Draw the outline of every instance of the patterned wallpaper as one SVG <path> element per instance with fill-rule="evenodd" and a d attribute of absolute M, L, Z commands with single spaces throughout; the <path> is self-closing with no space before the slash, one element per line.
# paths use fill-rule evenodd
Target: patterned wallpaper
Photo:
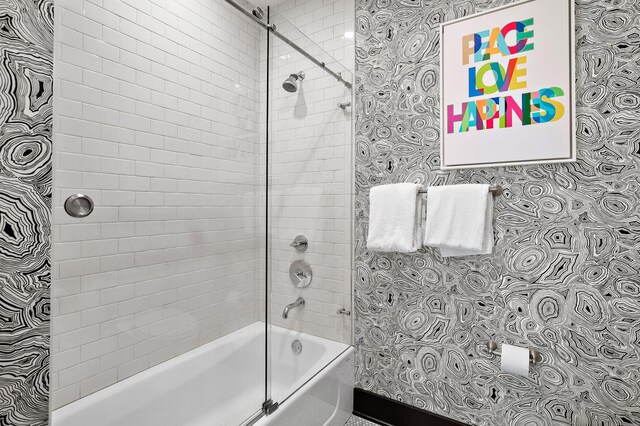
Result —
<path fill-rule="evenodd" d="M 357 96 L 356 151 L 356 386 L 473 425 L 640 425 L 640 58 L 640 3 L 636 0 L 582 0 L 576 1 L 578 162 L 569 164 L 477 169 L 447 172 L 439 171 L 439 23 L 508 3 L 500 0 L 357 0 L 356 25 Z M 416 254 L 373 253 L 366 250 L 368 218 L 368 191 L 373 185 L 394 182 L 419 182 L 429 185 L 468 183 L 500 183 L 506 192 L 495 200 L 495 251 L 491 256 L 442 259 L 435 250 L 425 249 Z M 493 336 L 499 341 L 540 348 L 545 360 L 526 378 L 499 372 L 500 359 L 487 353 L 484 344 Z"/>
<path fill-rule="evenodd" d="M 53 33 L 53 0 L 0 0 L 0 425 L 23 426 L 38 426 L 48 424 L 49 364 L 49 320 L 50 252 L 52 89 Z"/>

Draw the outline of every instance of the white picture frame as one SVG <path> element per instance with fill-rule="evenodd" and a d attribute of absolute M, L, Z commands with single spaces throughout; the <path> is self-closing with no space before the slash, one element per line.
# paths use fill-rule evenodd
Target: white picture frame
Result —
<path fill-rule="evenodd" d="M 441 107 L 440 140 L 441 170 L 569 162 L 576 161 L 575 59 L 574 0 L 525 0 L 440 24 L 440 97 Z M 509 49 L 508 55 L 494 53 L 496 45 L 489 40 L 500 40 L 500 35 L 492 37 L 496 28 L 501 28 L 502 39 L 501 50 Z M 532 100 L 529 107 L 525 101 L 527 93 Z M 520 118 L 520 123 L 514 122 L 513 115 Z M 478 94 L 487 90 L 492 96 Z M 554 112 L 550 119 L 547 114 L 552 108 Z M 474 110 L 476 120 L 469 120 Z M 519 49 L 524 51 L 511 53 L 511 49 Z M 533 125 L 524 123 L 538 119 Z M 458 84 L 464 75 L 464 85 Z M 525 37 L 532 30 L 532 36 Z M 493 62 L 499 64 L 487 66 Z M 512 28 L 505 33 L 505 28 Z M 474 126 L 467 126 L 472 121 Z"/>

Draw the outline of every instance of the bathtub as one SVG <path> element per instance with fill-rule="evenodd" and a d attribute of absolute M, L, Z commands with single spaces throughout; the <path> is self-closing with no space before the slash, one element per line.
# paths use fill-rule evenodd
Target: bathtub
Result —
<path fill-rule="evenodd" d="M 253 424 L 257 426 L 276 425 L 314 426 L 318 425 L 343 426 L 352 412 L 353 376 L 353 349 L 347 345 L 270 325 L 270 398 L 280 405 L 270 416 L 262 416 L 260 409 L 265 399 L 265 324 L 257 322 L 175 358 L 151 368 L 52 412 L 52 426 L 205 426 Z M 296 340 L 302 344 L 302 350 L 296 354 L 291 345 Z"/>

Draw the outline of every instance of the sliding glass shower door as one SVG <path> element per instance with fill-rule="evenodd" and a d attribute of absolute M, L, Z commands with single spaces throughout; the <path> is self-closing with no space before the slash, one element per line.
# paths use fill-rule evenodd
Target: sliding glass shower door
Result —
<path fill-rule="evenodd" d="M 53 254 L 51 376 L 53 424 L 69 424 L 86 413 L 101 424 L 194 424 L 194 419 L 216 419 L 210 424 L 239 425 L 261 414 L 266 395 L 265 236 L 265 159 L 266 131 L 267 33 L 264 26 L 225 0 L 200 1 L 124 2 L 78 0 L 56 2 L 56 71 L 53 209 Z M 98 416 L 89 402 L 67 410 L 73 403 L 119 385 L 109 401 L 122 408 Z M 75 424 L 98 424 L 91 420 Z"/>
<path fill-rule="evenodd" d="M 268 83 L 268 155 L 266 161 L 268 169 L 268 308 L 268 323 L 270 379 L 268 383 L 271 399 L 281 404 L 352 343 L 351 317 L 352 303 L 351 279 L 352 227 L 351 215 L 352 203 L 352 73 L 284 17 L 292 9 L 285 4 L 270 8 Z M 340 54 L 345 35 L 338 25 L 325 45 L 334 45 Z M 310 3 L 307 7 L 312 17 L 314 5 Z"/>

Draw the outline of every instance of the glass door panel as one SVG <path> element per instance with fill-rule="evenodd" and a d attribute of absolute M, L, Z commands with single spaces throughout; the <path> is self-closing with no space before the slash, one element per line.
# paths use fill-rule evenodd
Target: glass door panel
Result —
<path fill-rule="evenodd" d="M 64 410 L 80 398 L 90 398 L 100 391 L 136 376 L 137 384 L 94 404 L 117 404 L 103 407 L 118 424 L 194 424 L 196 420 L 211 424 L 239 425 L 261 412 L 266 386 L 265 231 L 265 142 L 267 29 L 233 4 L 224 0 L 153 3 L 153 14 L 149 3 L 78 0 L 56 3 L 56 85 L 54 120 L 53 253 L 51 370 L 54 419 L 69 419 Z M 76 193 L 92 197 L 95 210 L 84 218 L 69 217 L 64 208 L 65 201 Z M 75 424 L 94 424 L 95 412 L 77 408 L 66 412 L 90 417 Z"/>
<path fill-rule="evenodd" d="M 352 118 L 352 75 L 341 63 L 333 58 L 271 7 L 270 22 L 275 25 L 275 32 L 270 30 L 268 109 L 269 124 L 268 187 L 269 287 L 269 361 L 271 398 L 280 403 L 343 351 L 351 344 L 351 281 L 352 225 L 351 220 L 352 178 L 351 158 Z"/>

